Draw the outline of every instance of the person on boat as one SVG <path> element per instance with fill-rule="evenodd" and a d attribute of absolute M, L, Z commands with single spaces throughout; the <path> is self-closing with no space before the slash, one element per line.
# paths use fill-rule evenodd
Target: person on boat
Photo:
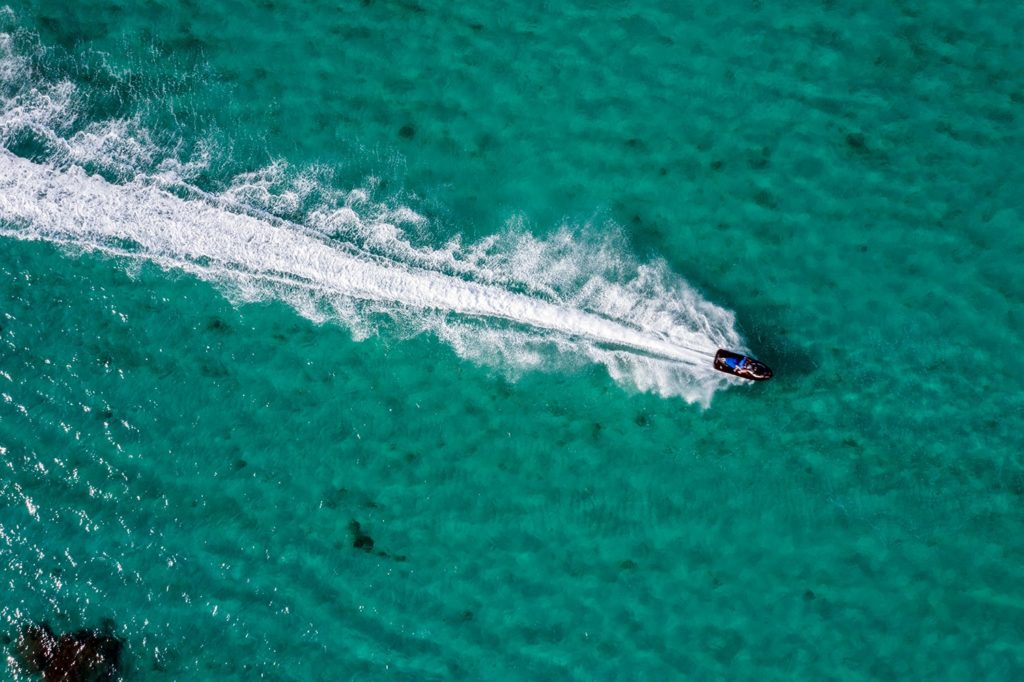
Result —
<path fill-rule="evenodd" d="M 772 375 L 771 369 L 762 363 L 747 356 L 722 349 L 718 350 L 713 364 L 716 369 L 747 380 L 759 381 L 770 379 Z"/>
<path fill-rule="evenodd" d="M 736 358 L 728 357 L 724 361 L 727 366 L 734 370 L 741 371 L 745 370 L 747 364 L 749 360 L 745 357 L 740 358 Z"/>

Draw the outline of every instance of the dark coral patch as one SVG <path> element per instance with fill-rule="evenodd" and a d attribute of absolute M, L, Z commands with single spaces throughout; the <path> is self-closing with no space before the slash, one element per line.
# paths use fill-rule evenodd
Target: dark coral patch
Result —
<path fill-rule="evenodd" d="M 358 521 L 352 520 L 349 525 L 349 529 L 353 535 L 353 547 L 369 553 L 373 551 L 374 541 L 368 534 L 364 533 Z"/>
<path fill-rule="evenodd" d="M 209 321 L 207 325 L 207 329 L 212 331 L 225 332 L 229 330 L 227 323 L 220 319 L 215 317 Z"/>
<path fill-rule="evenodd" d="M 848 147 L 859 152 L 864 152 L 868 151 L 866 139 L 864 135 L 859 133 L 851 133 L 846 136 L 845 141 Z"/>
<path fill-rule="evenodd" d="M 415 137 L 416 131 L 415 127 L 411 124 L 404 124 L 399 130 L 399 136 L 405 139 L 411 139 Z"/>
<path fill-rule="evenodd" d="M 760 189 L 755 193 L 754 198 L 755 203 L 763 208 L 770 209 L 776 208 L 777 202 L 771 193 L 764 189 Z"/>
<path fill-rule="evenodd" d="M 26 625 L 19 634 L 16 649 L 20 662 L 28 671 L 41 674 L 44 680 L 59 680 L 63 682 L 88 682 L 111 679 L 116 675 L 124 642 L 112 634 L 114 624 L 108 623 L 100 630 L 84 629 L 56 636 L 46 623 Z"/>

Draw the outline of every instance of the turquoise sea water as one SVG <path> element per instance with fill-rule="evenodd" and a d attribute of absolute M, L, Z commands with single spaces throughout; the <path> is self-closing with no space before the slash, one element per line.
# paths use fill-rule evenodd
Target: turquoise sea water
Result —
<path fill-rule="evenodd" d="M 717 4 L 526 3 L 488 8 L 419 1 L 204 3 L 14 2 L 0 14 L 0 556 L 5 654 L 22 623 L 43 619 L 62 632 L 112 619 L 125 643 L 122 679 L 584 679 L 1016 679 L 1024 675 L 1024 382 L 1016 368 L 1024 330 L 1023 11 L 1016 3 Z M 688 361 L 727 339 L 773 365 L 777 378 L 759 386 L 734 386 Z M 371 553 L 355 546 L 354 523 L 375 542 Z"/>

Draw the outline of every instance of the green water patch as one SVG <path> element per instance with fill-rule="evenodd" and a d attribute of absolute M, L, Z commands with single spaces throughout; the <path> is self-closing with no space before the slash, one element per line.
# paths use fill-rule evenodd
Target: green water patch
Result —
<path fill-rule="evenodd" d="M 140 116 L 144 126 L 190 150 L 209 143 L 222 154 L 197 184 L 213 190 L 274 159 L 335 167 L 337 187 L 361 186 L 372 175 L 439 222 L 422 240 L 493 234 L 514 214 L 545 233 L 563 221 L 620 224 L 638 255 L 661 257 L 715 302 L 734 312 L 752 350 L 777 370 L 772 383 L 720 392 L 708 410 L 622 389 L 598 366 L 509 376 L 461 359 L 437 340 L 379 335 L 357 343 L 341 326 L 313 324 L 279 303 L 237 305 L 190 277 L 30 243 L 0 241 L 0 458 L 3 464 L 0 571 L 13 590 L 2 612 L 10 635 L 24 618 L 50 620 L 63 631 L 113 618 L 126 642 L 125 679 L 406 677 L 418 679 L 674 678 L 1011 679 L 1020 675 L 1021 379 L 1013 364 L 1022 329 L 1020 261 L 1020 11 L 869 6 L 782 12 L 766 6 L 596 8 L 479 8 L 378 2 L 337 8 L 19 4 L 19 23 L 71 57 L 41 57 L 41 66 L 71 79 L 98 103 L 89 116 Z"/>

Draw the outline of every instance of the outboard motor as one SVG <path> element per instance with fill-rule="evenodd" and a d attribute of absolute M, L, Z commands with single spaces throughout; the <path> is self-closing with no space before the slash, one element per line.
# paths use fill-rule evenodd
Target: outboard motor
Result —
<path fill-rule="evenodd" d="M 714 357 L 714 369 L 742 378 L 754 381 L 764 381 L 772 378 L 773 374 L 771 369 L 766 365 L 747 356 L 722 349 L 719 349 Z"/>

